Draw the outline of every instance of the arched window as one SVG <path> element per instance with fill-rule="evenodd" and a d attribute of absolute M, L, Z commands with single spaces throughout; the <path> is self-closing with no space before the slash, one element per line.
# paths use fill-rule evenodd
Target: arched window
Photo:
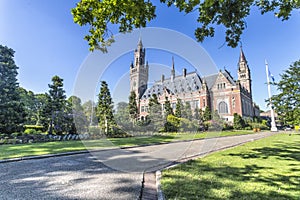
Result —
<path fill-rule="evenodd" d="M 218 109 L 219 107 L 218 111 L 219 109 L 219 113 L 228 113 L 228 107 L 226 103 L 227 102 L 221 101 L 219 104 Z"/>

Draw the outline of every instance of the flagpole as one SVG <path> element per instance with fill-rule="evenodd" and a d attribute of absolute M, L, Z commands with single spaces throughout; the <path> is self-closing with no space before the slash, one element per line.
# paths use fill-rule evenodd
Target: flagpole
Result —
<path fill-rule="evenodd" d="M 268 89 L 269 101 L 270 99 L 269 103 L 271 115 L 271 130 L 272 132 L 276 132 L 278 131 L 276 126 L 274 113 L 273 106 L 271 98 L 272 97 L 271 92 L 270 82 L 269 77 L 269 73 L 268 64 L 266 60 L 265 61 L 266 68 L 267 82 Z"/>

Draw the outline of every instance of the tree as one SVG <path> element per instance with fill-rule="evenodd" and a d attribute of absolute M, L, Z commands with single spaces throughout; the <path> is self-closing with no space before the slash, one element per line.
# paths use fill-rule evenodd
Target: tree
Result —
<path fill-rule="evenodd" d="M 20 100 L 20 95 L 18 90 L 19 86 L 17 81 L 17 77 L 18 73 L 17 71 L 18 67 L 16 65 L 14 61 L 14 51 L 8 47 L 0 45 L 0 104 L 0 133 L 10 134 L 14 132 L 18 132 L 22 130 L 25 119 L 25 111 L 23 105 Z"/>
<path fill-rule="evenodd" d="M 184 108 L 182 110 L 182 117 L 190 120 L 192 119 L 192 111 L 191 107 L 190 102 L 185 102 Z"/>
<path fill-rule="evenodd" d="M 196 108 L 195 107 L 194 112 L 193 118 L 198 121 L 201 122 L 203 121 L 203 117 L 202 110 L 198 108 Z"/>
<path fill-rule="evenodd" d="M 113 132 L 114 132 L 114 128 L 116 125 L 116 124 L 113 113 L 113 103 L 109 89 L 107 84 L 105 81 L 101 81 L 101 85 L 100 92 L 98 96 L 97 115 L 97 116 L 99 120 L 99 125 L 103 132 L 108 136 L 112 136 Z"/>
<path fill-rule="evenodd" d="M 241 116 L 239 114 L 235 113 L 234 112 L 233 127 L 234 129 L 239 130 L 243 129 L 245 127 L 245 123 Z"/>
<path fill-rule="evenodd" d="M 98 124 L 98 120 L 96 114 L 96 107 L 94 102 L 90 100 L 86 102 L 82 105 L 84 113 L 87 118 L 89 122 L 89 125 L 92 126 L 96 125 Z"/>
<path fill-rule="evenodd" d="M 169 100 L 168 101 L 168 96 L 167 98 L 166 96 L 164 109 L 165 113 L 164 114 L 166 118 L 168 115 L 173 115 L 173 111 Z"/>
<path fill-rule="evenodd" d="M 175 116 L 181 118 L 182 114 L 183 105 L 181 99 L 178 99 L 176 105 Z"/>
<path fill-rule="evenodd" d="M 162 110 L 161 105 L 159 102 L 156 94 L 153 94 L 151 98 L 149 100 L 149 115 L 148 119 L 150 120 L 150 126 L 147 126 L 154 131 L 158 131 L 162 128 L 163 128 L 165 121 L 162 116 Z M 151 126 L 153 127 L 150 127 Z"/>
<path fill-rule="evenodd" d="M 119 102 L 117 105 L 117 109 L 115 115 L 115 119 L 117 123 L 118 127 L 125 131 L 130 131 L 134 129 L 132 122 L 130 119 L 129 106 L 129 104 L 125 102 Z"/>
<path fill-rule="evenodd" d="M 129 102 L 128 106 L 130 117 L 133 120 L 131 121 L 135 121 L 137 119 L 138 115 L 138 109 L 136 99 L 137 101 L 136 97 L 136 93 L 133 91 L 131 91 L 129 98 Z"/>
<path fill-rule="evenodd" d="M 47 103 L 48 99 L 48 95 L 46 94 L 35 94 L 34 108 L 37 112 L 36 113 L 35 121 L 36 119 L 36 125 L 40 125 L 44 124 L 41 122 L 45 121 L 43 113 L 44 108 Z M 45 130 L 45 127 L 44 128 Z"/>
<path fill-rule="evenodd" d="M 25 124 L 29 125 L 33 125 L 36 124 L 37 120 L 36 116 L 38 112 L 36 109 L 35 104 L 35 96 L 33 92 L 32 91 L 28 91 L 25 89 L 21 87 L 19 87 L 18 90 L 21 102 L 23 103 L 25 112 L 26 113 Z"/>
<path fill-rule="evenodd" d="M 290 124 L 300 125 L 300 60 L 299 60 L 290 65 L 288 69 L 284 71 L 284 73 L 280 75 L 281 79 L 278 83 L 272 83 L 277 86 L 277 90 L 280 91 L 279 94 L 272 96 L 271 100 L 273 104 L 278 115 L 285 123 Z"/>
<path fill-rule="evenodd" d="M 65 92 L 63 88 L 63 78 L 62 80 L 59 76 L 55 76 L 50 80 L 52 80 L 52 84 L 48 84 L 49 88 L 48 94 L 45 95 L 47 95 L 47 99 L 46 103 L 43 107 L 42 113 L 43 117 L 42 123 L 45 128 L 49 125 L 50 125 L 49 129 L 49 133 L 52 134 L 54 129 L 56 134 L 61 134 L 70 130 L 72 125 L 72 117 L 68 114 L 70 114 L 70 110 L 68 110 L 66 97 Z"/>
<path fill-rule="evenodd" d="M 274 12 L 275 16 L 282 20 L 286 20 L 290 17 L 292 10 L 300 8 L 300 1 L 294 1 L 272 0 L 271 1 L 253 0 L 238 1 L 226 0 L 221 1 L 207 0 L 190 0 L 186 1 L 180 0 L 160 0 L 161 3 L 165 3 L 169 7 L 174 6 L 178 8 L 180 12 L 187 14 L 193 12 L 197 12 L 198 16 L 197 21 L 200 26 L 195 31 L 195 36 L 200 43 L 207 37 L 213 37 L 215 32 L 215 27 L 222 25 L 225 29 L 225 39 L 228 46 L 236 47 L 240 39 L 240 37 L 246 27 L 246 23 L 245 18 L 250 14 L 250 10 L 255 7 L 259 8 L 262 14 L 269 12 Z M 71 10 L 74 22 L 82 26 L 90 25 L 89 34 L 84 37 L 89 42 L 90 50 L 99 49 L 105 52 L 107 51 L 106 47 L 110 45 L 113 41 L 113 34 L 108 28 L 110 24 L 119 24 L 119 32 L 123 33 L 132 31 L 135 28 L 146 27 L 147 23 L 156 17 L 155 11 L 156 7 L 151 1 L 137 0 L 133 1 L 127 0 L 120 0 L 116 1 L 110 0 L 82 0 Z"/>
<path fill-rule="evenodd" d="M 72 117 L 73 121 L 72 125 L 73 124 L 72 132 L 75 133 L 85 133 L 87 130 L 88 124 L 88 120 L 84 113 L 84 110 L 81 104 L 81 100 L 79 97 L 75 96 L 72 96 L 68 98 L 68 107 L 69 107 L 71 112 L 70 114 Z"/>
<path fill-rule="evenodd" d="M 203 119 L 204 121 L 208 121 L 211 120 L 212 116 L 211 118 L 211 111 L 209 107 L 207 106 L 206 106 L 204 111 L 203 114 Z"/>

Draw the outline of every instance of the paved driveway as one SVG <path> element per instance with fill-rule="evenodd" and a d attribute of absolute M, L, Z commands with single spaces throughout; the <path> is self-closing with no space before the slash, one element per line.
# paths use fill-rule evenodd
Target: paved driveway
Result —
<path fill-rule="evenodd" d="M 151 171 L 165 166 L 178 159 L 195 155 L 205 153 L 250 141 L 271 135 L 273 133 L 260 133 L 249 135 L 208 139 L 189 142 L 180 142 L 168 144 L 140 147 L 125 149 L 116 149 L 76 155 L 23 161 L 6 163 L 0 163 L 0 199 L 125 199 L 137 199 L 140 192 L 143 170 Z"/>

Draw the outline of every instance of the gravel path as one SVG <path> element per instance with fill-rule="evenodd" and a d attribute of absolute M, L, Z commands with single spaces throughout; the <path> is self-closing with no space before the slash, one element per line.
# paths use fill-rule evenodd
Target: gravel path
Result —
<path fill-rule="evenodd" d="M 17 162 L 0 163 L 0 199 L 72 199 L 124 199 L 129 200 L 136 199 L 140 196 L 141 184 L 143 179 L 142 175 L 144 171 L 153 171 L 160 169 L 173 163 L 177 160 L 200 154 L 204 154 L 213 151 L 272 135 L 274 133 L 261 133 L 257 134 L 199 140 L 188 142 L 179 142 L 167 144 L 139 147 L 124 149 L 119 149 L 67 156 L 30 160 L 25 160 Z M 153 187 L 153 185 L 148 186 Z"/>

